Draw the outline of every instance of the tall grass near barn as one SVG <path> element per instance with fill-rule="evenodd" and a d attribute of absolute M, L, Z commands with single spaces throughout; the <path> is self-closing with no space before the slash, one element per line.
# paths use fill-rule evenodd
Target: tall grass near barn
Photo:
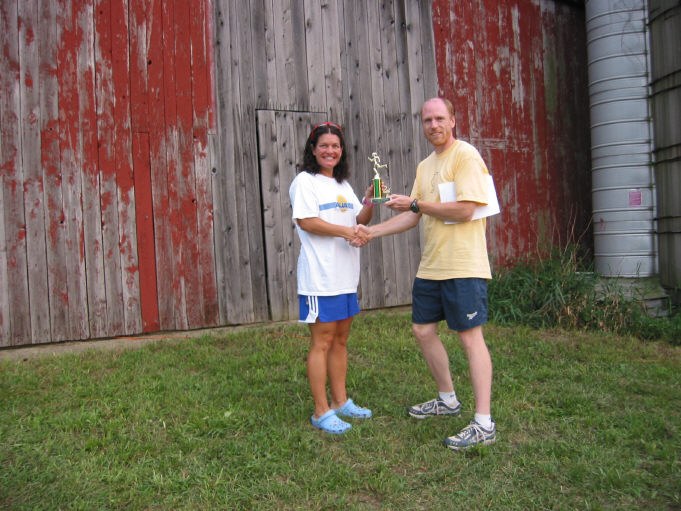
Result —
<path fill-rule="evenodd" d="M 489 287 L 490 319 L 498 325 L 524 325 L 537 328 L 554 327 L 593 331 L 606 331 L 618 334 L 633 335 L 640 339 L 655 339 L 681 345 L 681 315 L 675 310 L 667 310 L 665 317 L 653 317 L 647 312 L 643 296 L 632 295 L 624 285 L 623 279 L 602 279 L 592 272 L 590 266 L 580 257 L 578 247 L 570 246 L 562 250 L 555 250 L 550 257 L 538 257 L 521 262 L 510 268 L 497 269 Z"/>

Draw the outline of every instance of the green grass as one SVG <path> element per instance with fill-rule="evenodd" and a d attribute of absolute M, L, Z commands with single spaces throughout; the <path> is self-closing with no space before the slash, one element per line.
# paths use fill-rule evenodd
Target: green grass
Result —
<path fill-rule="evenodd" d="M 445 331 L 456 387 L 465 407 L 462 417 L 419 421 L 407 418 L 404 406 L 433 397 L 435 388 L 410 333 L 409 313 L 373 312 L 358 316 L 350 340 L 349 391 L 358 403 L 372 407 L 376 417 L 366 422 L 355 421 L 352 431 L 340 437 L 325 435 L 309 426 L 312 404 L 305 374 L 308 332 L 299 324 L 252 328 L 175 343 L 159 342 L 140 349 L 117 352 L 96 351 L 0 363 L 0 508 L 13 510 L 92 509 L 208 510 L 219 509 L 386 509 L 620 510 L 648 508 L 668 510 L 681 508 L 680 426 L 681 422 L 681 347 L 661 342 L 646 342 L 607 333 L 488 325 L 486 335 L 495 365 L 494 414 L 498 427 L 498 444 L 460 454 L 443 448 L 442 439 L 458 431 L 472 418 L 472 400 L 466 361 L 455 337 Z"/>

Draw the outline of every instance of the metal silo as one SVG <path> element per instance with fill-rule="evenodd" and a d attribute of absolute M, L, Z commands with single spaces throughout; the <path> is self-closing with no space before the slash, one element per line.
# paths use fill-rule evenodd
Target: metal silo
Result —
<path fill-rule="evenodd" d="M 647 27 L 647 3 L 643 0 L 592 0 L 586 2 L 586 19 L 592 150 L 592 187 L 595 259 L 595 269 L 601 275 L 608 277 L 645 277 L 657 274 L 654 184 L 652 166 L 652 132 L 649 107 L 649 71 Z"/>
<path fill-rule="evenodd" d="M 661 285 L 672 291 L 672 295 L 676 302 L 681 301 L 681 222 L 681 3 L 677 0 L 650 0 L 649 18 L 650 22 L 651 60 L 651 89 L 655 134 L 655 177 L 657 185 L 658 228 L 659 250 L 659 272 Z"/>

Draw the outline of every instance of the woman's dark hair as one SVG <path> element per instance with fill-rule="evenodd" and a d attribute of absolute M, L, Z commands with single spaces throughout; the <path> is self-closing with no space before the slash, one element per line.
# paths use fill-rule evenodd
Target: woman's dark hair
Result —
<path fill-rule="evenodd" d="M 350 174 L 346 157 L 344 138 L 342 130 L 339 125 L 329 122 L 324 122 L 313 127 L 307 140 L 304 151 L 302 164 L 299 170 L 305 171 L 315 175 L 320 172 L 321 168 L 317 161 L 313 151 L 317 144 L 320 137 L 324 134 L 333 134 L 339 137 L 342 152 L 339 162 L 333 169 L 333 176 L 336 181 L 340 183 L 349 178 Z"/>

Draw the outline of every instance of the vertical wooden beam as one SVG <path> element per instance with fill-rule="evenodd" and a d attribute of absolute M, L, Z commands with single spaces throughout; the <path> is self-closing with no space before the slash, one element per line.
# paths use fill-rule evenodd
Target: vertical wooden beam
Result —
<path fill-rule="evenodd" d="M 91 334 L 88 319 L 88 306 L 83 209 L 82 175 L 83 161 L 80 113 L 78 50 L 82 35 L 78 26 L 79 22 L 78 12 L 73 10 L 70 2 L 59 0 L 58 5 L 59 14 L 56 22 L 62 27 L 62 35 L 57 58 L 58 66 L 58 87 L 60 148 L 66 231 L 67 267 L 68 282 L 66 293 L 69 305 L 69 340 L 90 338 Z"/>
<path fill-rule="evenodd" d="M 176 102 L 176 118 L 166 120 L 172 125 L 177 137 L 178 160 L 175 169 L 175 201 L 173 201 L 173 239 L 177 241 L 180 249 L 176 261 L 179 272 L 181 292 L 187 323 L 182 328 L 195 328 L 199 325 L 200 311 L 198 280 L 198 251 L 196 243 L 197 231 L 196 188 L 194 162 L 192 126 L 193 122 L 191 56 L 191 12 L 188 1 L 175 0 L 174 7 L 174 66 Z"/>
<path fill-rule="evenodd" d="M 148 133 L 134 133 L 133 138 L 133 163 L 135 188 L 137 246 L 141 248 L 139 252 L 140 299 L 142 323 L 142 331 L 147 332 L 157 331 L 160 327 L 157 290 L 156 286 L 157 280 L 156 261 L 154 245 L 154 234 L 152 196 L 151 171 L 149 137 Z"/>
<path fill-rule="evenodd" d="M 23 166 L 21 160 L 21 133 L 20 129 L 21 109 L 20 105 L 21 77 L 17 1 L 0 2 L 0 28 L 5 34 L 0 62 L 0 140 L 0 166 L 3 189 L 3 201 L 4 237 L 1 241 L 4 248 L 2 257 L 6 262 L 6 271 L 0 279 L 2 285 L 3 299 L 7 301 L 0 310 L 7 317 L 3 322 L 3 329 L 7 334 L 1 342 L 5 345 L 31 343 L 30 304 L 27 270 L 26 226 L 23 187 Z"/>
<path fill-rule="evenodd" d="M 48 294 L 48 284 L 44 203 L 44 187 L 40 153 L 40 88 L 39 25 L 38 0 L 19 2 L 18 21 L 19 25 L 20 87 L 21 116 L 19 122 L 21 134 L 21 165 L 23 169 L 23 187 L 25 210 L 28 288 L 29 292 L 29 310 L 32 342 L 49 342 L 51 337 L 50 326 L 49 301 L 45 299 Z"/>
<path fill-rule="evenodd" d="M 101 193 L 100 202 L 102 221 L 102 245 L 104 257 L 104 281 L 107 307 L 106 324 L 107 335 L 120 335 L 125 334 L 123 304 L 122 273 L 119 240 L 118 191 L 116 179 L 115 126 L 114 111 L 116 100 L 113 79 L 113 46 L 112 23 L 119 23 L 112 19 L 112 0 L 96 0 L 94 7 L 94 20 L 95 26 L 94 35 L 97 133 L 98 149 L 97 158 L 100 176 L 100 187 Z"/>
<path fill-rule="evenodd" d="M 194 241 L 197 254 L 198 286 L 199 316 L 196 323 L 200 326 L 217 325 L 218 316 L 213 239 L 212 172 L 208 152 L 210 148 L 208 138 L 211 120 L 212 98 L 211 94 L 212 60 L 209 18 L 213 12 L 206 9 L 210 2 L 193 2 L 191 17 L 191 64 L 193 127 L 193 162 L 195 180 L 196 235 Z"/>
<path fill-rule="evenodd" d="M 131 58 L 128 49 L 130 45 L 130 9 L 128 0 L 111 0 L 111 16 L 113 40 L 112 47 L 117 50 L 113 52 L 113 83 L 115 102 L 113 111 L 115 127 L 114 133 L 115 141 L 114 150 L 116 165 L 116 171 L 119 235 L 119 245 L 125 331 L 129 333 L 141 331 L 141 316 L 139 299 L 138 250 L 137 246 L 134 193 L 132 130 L 132 79 Z"/>
<path fill-rule="evenodd" d="M 39 73 L 40 87 L 40 113 L 41 163 L 44 179 L 46 242 L 48 282 L 47 296 L 50 307 L 51 341 L 60 341 L 71 339 L 68 318 L 69 303 L 66 291 L 68 287 L 65 214 L 63 205 L 62 190 L 63 183 L 60 163 L 59 140 L 59 120 L 57 55 L 61 29 L 57 22 L 57 4 L 49 0 L 40 0 L 40 26 L 39 49 L 40 67 Z"/>

